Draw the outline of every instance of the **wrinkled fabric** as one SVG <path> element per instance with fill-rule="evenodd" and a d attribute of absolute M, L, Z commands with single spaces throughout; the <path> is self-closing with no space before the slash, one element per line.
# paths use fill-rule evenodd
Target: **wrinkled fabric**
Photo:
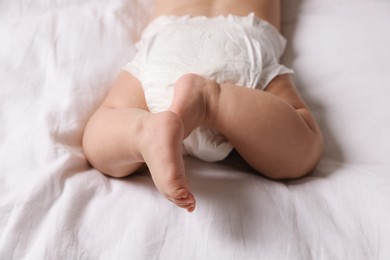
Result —
<path fill-rule="evenodd" d="M 381 0 L 283 0 L 282 31 L 288 41 L 283 62 L 294 69 L 297 88 L 317 119 L 325 139 L 325 151 L 320 164 L 309 176 L 295 181 L 276 182 L 262 177 L 232 158 L 220 163 L 209 163 L 186 157 L 186 174 L 197 201 L 196 211 L 190 214 L 167 201 L 156 189 L 148 171 L 121 179 L 109 178 L 88 165 L 81 148 L 82 133 L 87 120 L 106 96 L 117 74 L 135 55 L 135 43 L 151 12 L 151 0 L 73 0 L 49 1 L 1 0 L 0 5 L 0 259 L 120 259 L 195 259 L 313 260 L 317 259 L 390 260 L 390 137 L 390 87 L 390 30 L 390 2 Z"/>

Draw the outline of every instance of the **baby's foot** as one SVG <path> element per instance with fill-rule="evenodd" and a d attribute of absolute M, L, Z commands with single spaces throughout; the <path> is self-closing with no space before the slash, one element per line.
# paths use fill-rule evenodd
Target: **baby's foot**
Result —
<path fill-rule="evenodd" d="M 173 101 L 168 111 L 154 114 L 150 114 L 144 127 L 144 134 L 143 143 L 141 151 L 143 159 L 148 166 L 155 184 L 159 191 L 168 199 L 173 202 L 178 206 L 186 209 L 191 213 L 195 208 L 196 202 L 194 197 L 190 190 L 185 174 L 184 162 L 182 152 L 182 143 L 185 137 L 189 135 L 195 128 L 201 125 L 208 125 L 213 121 L 213 117 L 216 113 L 217 98 L 221 87 L 214 81 L 205 79 L 199 76 L 192 74 L 188 74 L 183 76 L 176 82 Z"/>
<path fill-rule="evenodd" d="M 203 125 L 212 126 L 217 113 L 218 101 L 220 90 L 220 85 L 213 80 L 209 80 L 194 74 L 186 74 L 177 80 L 174 87 L 174 98 L 169 110 L 177 114 L 181 119 L 184 125 L 185 131 L 184 136 L 186 137 L 197 127 Z"/>
<path fill-rule="evenodd" d="M 174 112 L 167 111 L 150 115 L 144 127 L 141 154 L 151 173 L 154 182 L 158 190 L 169 200 L 173 202 L 178 206 L 186 209 L 191 213 L 195 208 L 195 199 L 193 195 L 190 191 L 189 185 L 185 175 L 184 161 L 182 153 L 182 146 L 184 131 L 184 127 L 180 118 Z"/>

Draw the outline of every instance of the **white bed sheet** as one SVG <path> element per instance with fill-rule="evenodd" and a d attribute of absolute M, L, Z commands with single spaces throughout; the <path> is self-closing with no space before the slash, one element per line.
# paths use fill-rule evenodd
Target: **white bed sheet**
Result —
<path fill-rule="evenodd" d="M 326 140 L 324 156 L 316 170 L 308 177 L 296 181 L 276 182 L 265 179 L 240 166 L 233 158 L 225 163 L 209 164 L 190 158 L 186 159 L 187 174 L 199 202 L 193 215 L 175 207 L 160 196 L 147 172 L 124 179 L 108 178 L 88 166 L 81 149 L 81 137 L 86 121 L 105 95 L 117 72 L 134 54 L 134 44 L 150 13 L 150 0 L 73 1 L 24 1 L 2 0 L 0 4 L 0 259 L 390 259 L 390 139 L 388 135 L 390 128 L 390 2 L 383 0 L 287 0 L 283 2 L 283 33 L 290 41 L 283 61 L 296 70 L 296 80 L 300 91 L 318 119 Z"/>

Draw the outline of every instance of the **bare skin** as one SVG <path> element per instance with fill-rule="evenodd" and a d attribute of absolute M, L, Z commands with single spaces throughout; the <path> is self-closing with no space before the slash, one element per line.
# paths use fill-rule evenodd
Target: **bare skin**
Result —
<path fill-rule="evenodd" d="M 298 178 L 306 175 L 315 167 L 322 153 L 323 143 L 321 133 L 310 111 L 299 95 L 289 75 L 280 75 L 273 79 L 264 91 L 227 84 L 223 84 L 192 74 L 183 75 L 175 84 L 173 102 L 167 111 L 153 114 L 148 111 L 141 83 L 137 78 L 123 70 L 119 75 L 108 96 L 88 122 L 83 139 L 83 147 L 88 160 L 95 168 L 108 175 L 115 177 L 123 177 L 133 173 L 146 164 L 149 169 L 156 187 L 167 199 L 191 212 L 195 209 L 196 201 L 185 175 L 182 142 L 197 126 L 206 126 L 217 130 L 224 135 L 248 164 L 258 172 L 272 179 Z M 153 18 L 163 15 L 200 15 L 211 16 L 232 14 L 243 15 L 253 12 L 259 17 L 266 20 L 279 29 L 280 2 L 276 0 L 249 0 L 244 3 L 240 0 L 225 1 L 221 0 L 156 0 Z"/>

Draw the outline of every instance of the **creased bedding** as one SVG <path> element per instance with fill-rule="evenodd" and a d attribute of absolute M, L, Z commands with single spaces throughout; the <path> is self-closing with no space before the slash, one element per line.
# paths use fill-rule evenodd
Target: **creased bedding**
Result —
<path fill-rule="evenodd" d="M 390 259 L 390 253 L 390 113 L 390 29 L 390 2 L 382 0 L 283 0 L 283 33 L 289 41 L 282 62 L 294 68 L 299 90 L 323 128 L 326 145 L 323 158 L 315 171 L 308 177 L 294 181 L 275 182 L 255 174 L 233 156 L 222 163 L 207 163 L 188 157 L 186 161 L 186 170 L 198 202 L 196 212 L 189 214 L 166 201 L 155 188 L 148 172 L 122 179 L 108 178 L 89 166 L 81 151 L 81 137 L 86 121 L 105 96 L 117 73 L 134 55 L 136 41 L 150 14 L 151 0 L 83 1 L 79 0 L 47 1 L 2 0 L 0 4 L 0 259 Z"/>

